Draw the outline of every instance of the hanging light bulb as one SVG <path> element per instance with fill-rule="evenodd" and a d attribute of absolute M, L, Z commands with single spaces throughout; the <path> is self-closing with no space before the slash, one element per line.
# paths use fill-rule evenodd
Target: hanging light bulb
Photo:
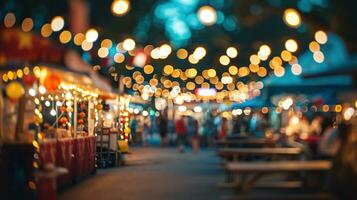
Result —
<path fill-rule="evenodd" d="M 215 24 L 217 19 L 217 15 L 216 11 L 213 7 L 209 6 L 203 6 L 199 8 L 198 12 L 198 16 L 199 20 L 203 25 L 210 26 Z"/>
<path fill-rule="evenodd" d="M 52 108 L 50 112 L 51 117 L 52 116 L 55 116 L 56 114 L 56 113 L 55 109 Z"/>

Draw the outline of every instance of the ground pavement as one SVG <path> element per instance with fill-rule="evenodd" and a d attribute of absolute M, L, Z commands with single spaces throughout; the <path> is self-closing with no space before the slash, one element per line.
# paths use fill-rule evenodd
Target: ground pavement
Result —
<path fill-rule="evenodd" d="M 219 164 L 219 160 L 214 150 L 207 149 L 201 151 L 197 154 L 188 151 L 182 154 L 178 153 L 176 149 L 172 148 L 131 148 L 132 153 L 126 157 L 127 161 L 127 166 L 111 169 L 98 170 L 97 174 L 60 193 L 60 200 L 90 200 L 94 199 L 107 200 L 111 199 L 120 200 L 181 200 L 192 199 L 196 200 L 205 199 L 203 200 L 218 199 L 223 192 L 217 188 L 216 183 L 224 181 L 224 173 Z"/>

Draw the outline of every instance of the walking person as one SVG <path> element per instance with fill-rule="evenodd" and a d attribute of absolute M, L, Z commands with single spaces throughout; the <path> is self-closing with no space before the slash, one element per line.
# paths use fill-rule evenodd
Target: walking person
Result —
<path fill-rule="evenodd" d="M 186 141 L 186 137 L 187 131 L 184 119 L 184 116 L 181 116 L 176 122 L 176 127 L 175 125 L 176 130 L 177 138 L 178 151 L 182 153 L 184 153 L 184 150 Z"/>
<path fill-rule="evenodd" d="M 167 116 L 161 115 L 161 117 L 159 119 L 159 131 L 161 142 L 161 147 L 162 147 L 166 146 L 166 142 L 167 130 L 168 121 L 166 117 Z"/>

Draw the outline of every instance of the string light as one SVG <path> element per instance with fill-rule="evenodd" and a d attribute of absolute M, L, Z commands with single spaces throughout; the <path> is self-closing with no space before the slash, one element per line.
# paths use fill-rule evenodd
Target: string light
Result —
<path fill-rule="evenodd" d="M 126 0 L 115 0 L 112 2 L 111 9 L 112 13 L 117 16 L 122 16 L 128 13 L 130 9 L 130 1 Z"/>
<path fill-rule="evenodd" d="M 98 38 L 98 31 L 96 29 L 92 28 L 88 30 L 87 31 L 85 35 L 86 42 L 87 41 L 92 43 L 95 42 Z"/>
<path fill-rule="evenodd" d="M 284 15 L 283 17 L 284 21 L 288 26 L 293 27 L 298 27 L 301 23 L 301 18 L 299 12 L 296 10 L 291 8 L 284 10 Z"/>
<path fill-rule="evenodd" d="M 63 28 L 65 23 L 64 24 L 64 20 L 61 16 L 57 16 L 53 18 L 51 22 L 51 27 L 54 32 L 58 32 L 59 31 Z"/>
<path fill-rule="evenodd" d="M 215 24 L 217 19 L 217 14 L 215 10 L 215 9 L 210 6 L 203 6 L 199 8 L 198 12 L 198 16 L 199 20 L 203 25 L 210 26 Z"/>

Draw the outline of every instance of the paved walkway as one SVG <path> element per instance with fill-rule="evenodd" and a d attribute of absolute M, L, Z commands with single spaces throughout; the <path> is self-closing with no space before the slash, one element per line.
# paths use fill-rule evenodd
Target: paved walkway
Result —
<path fill-rule="evenodd" d="M 189 152 L 182 154 L 178 153 L 175 148 L 135 148 L 130 155 L 127 156 L 127 166 L 113 169 L 109 169 L 99 170 L 96 175 L 68 189 L 60 194 L 60 200 L 79 200 L 83 199 L 87 200 L 96 199 L 106 200 L 110 199 L 121 200 L 139 200 L 143 199 L 148 200 L 183 200 L 190 199 L 201 200 L 218 199 L 222 192 L 216 186 L 217 182 L 222 182 L 224 178 L 224 172 L 220 167 L 218 158 L 213 150 L 204 150 L 197 154 Z"/>

